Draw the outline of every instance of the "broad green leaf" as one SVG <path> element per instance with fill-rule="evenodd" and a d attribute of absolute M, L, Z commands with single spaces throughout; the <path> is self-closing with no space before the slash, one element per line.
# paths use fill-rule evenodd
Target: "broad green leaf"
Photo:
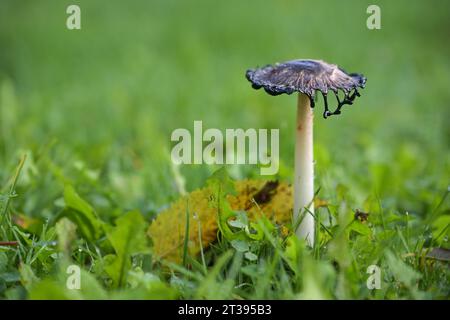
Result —
<path fill-rule="evenodd" d="M 289 266 L 295 273 L 299 272 L 300 261 L 300 257 L 303 251 L 303 243 L 298 239 L 296 235 L 292 235 L 287 238 L 286 243 L 285 252 L 285 256 Z"/>
<path fill-rule="evenodd" d="M 354 231 L 362 235 L 368 236 L 372 234 L 372 231 L 368 225 L 355 220 L 350 226 L 350 230 Z"/>
<path fill-rule="evenodd" d="M 114 295 L 113 300 L 114 298 L 131 299 L 176 299 L 178 296 L 178 292 L 165 283 L 161 281 L 159 277 L 153 274 L 144 272 L 139 267 L 134 270 L 129 272 L 129 278 L 130 290 L 122 291 L 119 293 Z"/>
<path fill-rule="evenodd" d="M 78 291 L 82 299 L 94 300 L 95 299 L 107 299 L 108 297 L 107 293 L 104 288 L 100 285 L 99 281 L 95 278 L 93 274 L 81 268 L 81 284 L 79 290 L 70 290 L 71 292 Z M 67 278 L 66 275 L 63 279 L 64 283 Z"/>
<path fill-rule="evenodd" d="M 221 167 L 221 168 L 217 170 L 208 178 L 207 183 L 210 186 L 214 188 L 220 188 L 223 193 L 226 194 L 230 194 L 235 195 L 236 193 L 233 180 L 229 175 L 225 167 Z"/>
<path fill-rule="evenodd" d="M 245 229 L 246 233 L 246 234 L 250 239 L 258 241 L 262 240 L 264 237 L 264 233 L 266 232 L 271 233 L 273 232 L 275 228 L 274 226 L 266 216 L 258 217 L 256 222 L 250 222 L 249 227 Z"/>
<path fill-rule="evenodd" d="M 29 293 L 29 299 L 46 300 L 52 300 L 56 299 L 61 300 L 79 300 L 84 299 L 88 300 L 99 299 L 108 299 L 107 293 L 94 276 L 86 270 L 80 269 L 80 287 L 71 289 L 67 284 L 68 277 L 73 275 L 65 273 L 69 265 L 68 261 L 61 266 L 60 271 L 55 277 L 47 278 L 41 281 L 34 281 L 33 285 L 30 286 Z"/>
<path fill-rule="evenodd" d="M 231 226 L 238 229 L 246 229 L 244 228 L 248 227 L 248 219 L 247 215 L 245 211 L 236 211 L 236 219 L 232 220 L 229 220 L 228 223 Z"/>
<path fill-rule="evenodd" d="M 229 243 L 238 251 L 241 252 L 245 252 L 249 250 L 249 244 L 247 241 L 243 240 L 233 240 Z"/>
<path fill-rule="evenodd" d="M 20 273 L 17 271 L 13 271 L 11 272 L 7 272 L 0 275 L 0 276 L 4 281 L 8 283 L 12 283 L 19 282 L 20 280 Z"/>
<path fill-rule="evenodd" d="M 56 231 L 58 239 L 58 243 L 59 249 L 67 254 L 70 254 L 71 248 L 71 246 L 73 242 L 76 238 L 76 226 L 73 222 L 68 219 L 64 217 L 64 218 L 60 219 L 56 224 Z"/>
<path fill-rule="evenodd" d="M 111 277 L 116 287 L 123 286 L 126 282 L 126 276 L 131 264 L 131 256 L 140 253 L 149 253 L 148 238 L 146 235 L 147 224 L 140 212 L 136 211 L 131 211 L 120 217 L 116 221 L 116 227 L 108 226 L 110 225 L 105 226 L 107 237 L 115 251 L 116 255 L 111 255 L 106 259 L 110 262 L 105 268 L 107 272 Z"/>
<path fill-rule="evenodd" d="M 244 256 L 247 260 L 252 261 L 256 261 L 258 258 L 258 256 L 251 252 L 245 252 Z"/>
<path fill-rule="evenodd" d="M 88 240 L 91 241 L 97 240 L 102 234 L 102 222 L 98 216 L 93 208 L 83 199 L 77 194 L 74 188 L 70 185 L 66 185 L 64 192 L 64 199 L 66 208 L 62 215 L 65 216 L 74 222 L 78 227 L 83 236 Z"/>
<path fill-rule="evenodd" d="M 173 289 L 163 282 L 159 281 L 160 282 L 155 282 L 148 288 L 144 287 L 140 287 L 136 288 L 117 291 L 113 292 L 109 299 L 114 300 L 174 300 L 178 298 L 178 293 Z"/>
<path fill-rule="evenodd" d="M 47 279 L 37 283 L 37 284 L 33 286 L 29 293 L 28 298 L 32 300 L 64 300 L 73 299 L 75 298 L 69 294 L 71 293 L 67 291 L 63 285 L 56 281 L 51 279 Z"/>
<path fill-rule="evenodd" d="M 212 174 L 212 175 L 207 181 L 207 183 L 212 190 L 215 198 L 212 202 L 216 206 L 217 210 L 218 227 L 225 238 L 230 241 L 236 239 L 245 240 L 246 238 L 245 232 L 239 231 L 235 232 L 230 228 L 229 221 L 237 218 L 240 213 L 233 211 L 227 199 L 227 195 L 234 195 L 236 192 L 234 188 L 233 180 L 229 176 L 224 166 Z"/>
<path fill-rule="evenodd" d="M 416 285 L 417 282 L 421 277 L 420 273 L 419 273 L 409 265 L 404 262 L 399 258 L 391 251 L 387 250 L 385 254 L 386 259 L 389 269 L 396 280 L 402 283 L 410 289 L 413 289 Z"/>
<path fill-rule="evenodd" d="M 0 252 L 0 273 L 2 273 L 6 271 L 8 263 L 8 258 L 5 252 Z"/>
<path fill-rule="evenodd" d="M 21 263 L 19 267 L 20 276 L 20 280 L 23 286 L 28 290 L 36 283 L 40 280 L 39 279 L 34 273 L 33 270 L 29 265 L 22 263 Z"/>
<path fill-rule="evenodd" d="M 130 257 L 126 257 L 120 256 L 113 254 L 109 254 L 111 255 L 107 255 L 103 258 L 105 264 L 104 269 L 111 278 L 113 282 L 113 287 L 116 288 L 123 287 L 126 282 L 126 275 L 128 271 L 131 267 L 131 261 Z"/>
<path fill-rule="evenodd" d="M 334 290 L 336 282 L 336 274 L 335 270 L 330 263 L 320 260 L 316 260 L 307 252 L 303 252 L 302 259 L 302 268 L 301 272 L 302 276 L 303 284 L 302 290 L 298 298 L 310 300 L 323 300 L 332 298 L 331 292 Z"/>

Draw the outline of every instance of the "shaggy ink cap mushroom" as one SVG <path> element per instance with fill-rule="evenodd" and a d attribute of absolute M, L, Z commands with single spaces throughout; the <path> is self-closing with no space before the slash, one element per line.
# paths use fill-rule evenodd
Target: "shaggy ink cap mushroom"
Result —
<path fill-rule="evenodd" d="M 271 95 L 290 94 L 298 92 L 296 127 L 295 151 L 294 200 L 294 225 L 298 225 L 295 231 L 298 237 L 305 240 L 312 248 L 315 240 L 315 223 L 313 202 L 315 197 L 314 188 L 313 132 L 313 111 L 315 95 L 318 90 L 323 95 L 325 109 L 323 113 L 324 118 L 341 113 L 342 106 L 352 104 L 356 97 L 360 96 L 357 88 L 364 88 L 367 79 L 362 75 L 355 73 L 347 73 L 336 65 L 330 64 L 320 60 L 294 60 L 286 62 L 255 69 L 251 69 L 246 72 L 246 77 L 252 84 L 253 88 L 258 89 L 262 88 Z M 327 96 L 331 90 L 337 99 L 337 106 L 332 112 L 329 110 Z M 343 91 L 343 98 L 339 97 L 339 91 Z"/>
<path fill-rule="evenodd" d="M 321 60 L 293 60 L 287 62 L 271 65 L 256 69 L 251 69 L 246 72 L 247 79 L 251 82 L 254 89 L 264 88 L 265 91 L 271 95 L 290 94 L 297 92 L 303 93 L 309 97 L 311 107 L 314 108 L 315 91 L 320 91 L 323 96 L 325 108 L 323 117 L 340 114 L 343 105 L 351 105 L 356 97 L 360 95 L 357 88 L 364 88 L 367 79 L 361 74 L 355 73 L 348 73 L 336 65 L 325 62 Z M 333 92 L 337 100 L 337 106 L 333 112 L 329 111 L 327 96 L 329 91 Z M 344 97 L 341 101 L 339 97 L 339 89 L 344 93 Z"/>

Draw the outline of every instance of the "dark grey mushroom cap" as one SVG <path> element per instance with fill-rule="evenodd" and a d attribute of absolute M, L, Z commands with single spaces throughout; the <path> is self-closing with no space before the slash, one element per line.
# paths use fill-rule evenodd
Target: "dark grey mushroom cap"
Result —
<path fill-rule="evenodd" d="M 330 115 L 340 113 L 340 108 L 345 104 L 352 104 L 355 97 L 359 95 L 357 88 L 364 88 L 367 79 L 362 74 L 352 73 L 349 74 L 336 65 L 330 64 L 320 60 L 293 60 L 287 62 L 271 65 L 256 69 L 251 69 L 246 72 L 246 77 L 252 84 L 253 88 L 258 89 L 262 88 L 271 95 L 288 94 L 295 92 L 300 92 L 305 94 L 310 98 L 312 107 L 314 107 L 314 98 L 316 90 L 321 92 L 324 96 L 324 100 L 330 90 L 334 92 L 338 100 L 338 107 L 334 113 L 329 112 L 326 100 L 325 101 L 326 111 L 323 113 L 325 118 Z M 339 90 L 344 91 L 344 99 L 340 102 L 338 94 Z M 352 95 L 349 94 L 353 91 Z"/>
<path fill-rule="evenodd" d="M 246 76 L 256 90 L 262 87 L 271 95 L 278 95 L 284 93 L 290 94 L 294 92 L 301 92 L 310 96 L 314 96 L 314 92 L 318 90 L 326 94 L 330 90 L 336 92 L 341 89 L 345 92 L 349 92 L 353 89 L 359 87 L 363 88 L 367 79 L 359 74 L 348 74 L 336 65 L 330 64 L 320 60 L 294 60 L 283 63 L 280 63 L 273 66 L 269 65 L 258 69 L 251 69 L 247 71 Z"/>

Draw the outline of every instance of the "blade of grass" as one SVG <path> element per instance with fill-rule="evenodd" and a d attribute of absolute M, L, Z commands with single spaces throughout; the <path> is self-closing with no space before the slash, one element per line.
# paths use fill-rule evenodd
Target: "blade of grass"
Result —
<path fill-rule="evenodd" d="M 186 220 L 185 233 L 183 249 L 183 266 L 186 266 L 188 251 L 189 233 L 189 210 L 189 202 L 190 201 L 186 200 Z"/>
<path fill-rule="evenodd" d="M 447 197 L 450 192 L 450 186 L 449 186 L 444 194 L 441 199 L 437 206 L 434 208 L 432 212 L 425 221 L 426 224 L 428 224 L 435 219 L 436 215 L 439 211 L 440 207 L 442 206 L 445 201 Z"/>
<path fill-rule="evenodd" d="M 7 227 L 14 238 L 14 240 L 18 242 L 18 248 L 17 253 L 20 260 L 23 260 L 21 255 L 25 255 L 25 249 L 20 246 L 20 241 L 19 236 L 16 232 L 13 226 L 9 212 L 9 207 L 13 198 L 16 197 L 16 193 L 15 189 L 26 159 L 26 154 L 24 154 L 20 160 L 13 177 L 9 192 L 6 198 L 6 201 L 3 209 L 0 215 L 0 228 L 3 229 L 3 225 L 6 221 Z"/>
<path fill-rule="evenodd" d="M 24 164 L 26 160 L 26 154 L 24 154 L 19 162 L 14 175 L 12 179 L 12 182 L 10 187 L 9 194 L 7 195 L 4 207 L 0 215 L 1 220 L 0 225 L 1 226 L 5 220 L 10 224 L 11 223 L 10 218 L 8 214 L 8 210 L 12 199 L 16 196 L 15 189 L 21 172 L 23 168 Z"/>
<path fill-rule="evenodd" d="M 206 276 L 207 270 L 207 268 L 205 260 L 204 251 L 202 241 L 202 232 L 201 223 L 199 219 L 198 221 L 198 236 L 200 249 L 201 259 L 204 273 Z"/>

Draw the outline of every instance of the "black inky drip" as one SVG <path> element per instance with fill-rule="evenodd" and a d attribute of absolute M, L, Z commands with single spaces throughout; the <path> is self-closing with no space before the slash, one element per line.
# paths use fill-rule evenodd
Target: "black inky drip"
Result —
<path fill-rule="evenodd" d="M 341 110 L 342 106 L 347 105 L 352 105 L 354 100 L 356 97 L 360 97 L 360 94 L 356 88 L 354 88 L 352 93 L 350 95 L 350 92 L 345 92 L 344 98 L 341 102 L 337 91 L 333 91 L 337 100 L 338 105 L 337 105 L 336 109 L 332 112 L 330 112 L 328 105 L 327 95 L 326 93 L 322 93 L 322 94 L 324 101 L 324 105 L 325 109 L 323 115 L 325 119 L 329 117 L 329 116 L 341 114 Z M 314 107 L 313 102 L 310 107 Z"/>

